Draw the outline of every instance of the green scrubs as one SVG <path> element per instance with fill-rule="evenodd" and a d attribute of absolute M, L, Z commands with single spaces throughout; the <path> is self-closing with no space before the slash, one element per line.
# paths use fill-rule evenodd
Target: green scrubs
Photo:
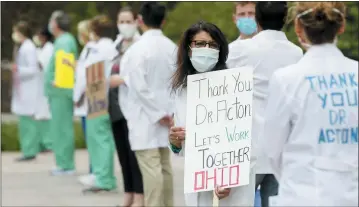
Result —
<path fill-rule="evenodd" d="M 43 148 L 40 150 L 51 150 L 52 142 L 50 131 L 50 120 L 37 120 L 38 135 L 40 139 L 40 146 Z"/>
<path fill-rule="evenodd" d="M 86 123 L 87 145 L 90 157 L 91 164 L 93 172 L 96 177 L 95 185 L 100 188 L 110 190 L 114 190 L 117 186 L 116 178 L 114 175 L 114 149 L 115 151 L 114 143 L 111 126 L 111 123 L 109 115 L 104 115 L 91 119 L 87 118 Z"/>
<path fill-rule="evenodd" d="M 30 116 L 19 116 L 19 132 L 20 146 L 24 157 L 30 157 L 35 156 L 39 152 L 40 140 L 37 133 L 37 124 L 35 120 Z"/>
<path fill-rule="evenodd" d="M 73 89 L 67 89 L 54 87 L 53 84 L 55 73 L 55 56 L 57 51 L 63 50 L 67 53 L 72 53 L 77 60 L 78 53 L 76 40 L 71 34 L 66 32 L 57 38 L 54 44 L 54 53 L 51 58 L 46 71 L 45 84 L 45 93 L 49 101 L 52 118 L 50 124 L 50 134 L 53 141 L 52 151 L 54 152 L 57 167 L 62 170 L 72 170 L 75 168 L 74 161 L 74 145 L 73 112 Z"/>

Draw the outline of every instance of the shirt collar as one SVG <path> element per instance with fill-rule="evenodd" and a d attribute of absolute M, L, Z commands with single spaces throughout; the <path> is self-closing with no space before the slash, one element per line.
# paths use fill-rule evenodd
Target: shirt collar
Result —
<path fill-rule="evenodd" d="M 257 40 L 263 39 L 264 40 L 288 40 L 284 32 L 275 30 L 264 30 L 260 32 L 253 37 L 251 38 Z"/>
<path fill-rule="evenodd" d="M 142 37 L 151 36 L 159 36 L 163 34 L 161 29 L 151 29 L 147 30 L 147 31 L 143 33 Z"/>
<path fill-rule="evenodd" d="M 304 56 L 303 59 L 314 57 L 321 57 L 336 56 L 336 57 L 340 56 L 344 56 L 342 52 L 340 50 L 335 44 L 331 43 L 327 43 L 323 44 L 317 45 L 312 45 L 307 51 Z"/>

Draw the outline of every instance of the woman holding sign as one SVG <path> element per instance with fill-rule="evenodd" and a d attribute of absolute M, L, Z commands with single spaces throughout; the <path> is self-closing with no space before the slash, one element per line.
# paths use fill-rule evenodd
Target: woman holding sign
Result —
<path fill-rule="evenodd" d="M 111 38 L 114 33 L 112 21 L 105 15 L 100 15 L 92 18 L 90 25 L 90 32 L 89 36 L 91 41 L 95 42 L 94 51 L 90 57 L 86 59 L 84 66 L 86 69 L 86 89 L 82 85 L 82 91 L 86 91 L 87 114 L 86 121 L 86 125 L 87 145 L 90 157 L 91 164 L 95 178 L 94 182 L 90 184 L 89 188 L 85 189 L 84 192 L 90 192 L 109 191 L 114 189 L 117 187 L 116 178 L 114 175 L 114 153 L 115 147 L 111 127 L 111 123 L 108 111 L 108 98 L 107 96 L 109 87 L 108 82 L 113 64 L 113 60 L 117 53 L 113 46 L 113 42 Z"/>
<path fill-rule="evenodd" d="M 89 39 L 89 30 L 90 20 L 84 20 L 79 22 L 77 27 L 78 35 L 77 37 L 80 44 L 83 48 L 78 59 L 76 64 L 75 75 L 75 83 L 73 93 L 73 100 L 75 104 L 74 111 L 74 116 L 81 117 L 81 121 L 83 133 L 86 141 L 86 121 L 87 109 L 86 104 L 79 105 L 75 103 L 82 102 L 80 101 L 84 94 L 80 87 L 86 82 L 86 69 L 84 66 L 85 61 L 89 58 L 94 51 L 95 43 Z M 85 185 L 89 184 L 94 183 L 95 177 L 92 173 L 91 165 L 90 163 L 89 170 L 89 174 L 83 175 L 78 178 L 79 182 Z"/>
<path fill-rule="evenodd" d="M 228 44 L 224 35 L 216 25 L 200 21 L 189 28 L 183 35 L 179 45 L 177 63 L 177 70 L 174 75 L 172 87 L 176 94 L 174 120 L 174 125 L 171 129 L 169 138 L 171 150 L 176 154 L 183 156 L 185 151 L 184 147 L 185 137 L 186 114 L 187 92 L 187 76 L 195 74 L 227 69 L 226 62 L 228 54 Z M 215 193 L 220 200 L 218 206 L 253 206 L 254 200 L 254 183 L 247 186 L 224 189 L 216 186 Z M 206 192 L 190 193 L 185 195 L 186 203 L 189 206 L 212 206 L 213 198 L 213 191 L 204 191 Z M 251 179 L 254 181 L 254 174 Z"/>
<path fill-rule="evenodd" d="M 273 197 L 271 201 L 273 206 L 288 206 L 292 205 L 301 206 L 358 206 L 358 62 L 345 57 L 335 44 L 336 37 L 344 32 L 345 26 L 345 6 L 343 2 L 297 2 L 294 8 L 295 22 L 295 31 L 302 45 L 307 51 L 302 59 L 296 64 L 277 70 L 271 78 L 269 89 L 269 94 L 264 127 L 261 136 L 272 135 L 270 139 L 264 139 L 261 144 L 269 159 L 272 168 L 279 183 L 279 192 L 277 197 Z"/>

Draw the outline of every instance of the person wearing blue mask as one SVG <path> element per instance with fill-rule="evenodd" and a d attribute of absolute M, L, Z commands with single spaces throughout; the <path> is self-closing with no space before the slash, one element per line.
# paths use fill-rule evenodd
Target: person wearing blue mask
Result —
<path fill-rule="evenodd" d="M 256 190 L 260 187 L 261 203 L 261 207 L 268 207 L 269 203 L 269 198 L 278 194 L 278 183 L 266 158 L 266 152 L 260 144 L 268 139 L 271 140 L 278 135 L 272 134 L 260 135 L 260 131 L 263 127 L 263 120 L 265 113 L 265 109 L 267 102 L 269 83 L 271 76 L 280 68 L 297 63 L 303 56 L 303 50 L 288 40 L 287 36 L 282 30 L 286 22 L 288 10 L 286 1 L 277 1 L 275 2 L 257 2 L 255 8 L 255 19 L 257 23 L 258 31 L 256 35 L 249 39 L 233 42 L 230 46 L 227 64 L 229 68 L 233 68 L 245 66 L 250 66 L 254 68 L 253 118 L 252 129 L 252 143 L 251 164 L 253 163 L 256 176 Z"/>
<path fill-rule="evenodd" d="M 257 25 L 255 19 L 255 7 L 256 3 L 251 1 L 242 1 L 240 2 L 235 2 L 235 8 L 233 16 L 233 20 L 240 32 L 240 36 L 239 36 L 238 40 L 248 39 L 253 37 L 257 32 Z"/>

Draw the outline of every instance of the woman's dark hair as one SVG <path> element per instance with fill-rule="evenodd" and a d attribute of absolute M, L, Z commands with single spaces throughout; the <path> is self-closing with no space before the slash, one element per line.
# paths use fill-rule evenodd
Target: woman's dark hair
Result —
<path fill-rule="evenodd" d="M 228 57 L 229 50 L 228 47 L 228 43 L 225 36 L 219 28 L 214 24 L 202 21 L 199 21 L 186 30 L 183 34 L 179 43 L 177 57 L 176 67 L 177 69 L 174 74 L 172 78 L 172 88 L 175 92 L 175 90 L 181 88 L 186 88 L 187 84 L 187 76 L 189 75 L 196 74 L 197 72 L 192 65 L 189 55 L 191 41 L 192 41 L 194 36 L 200 32 L 203 31 L 207 32 L 219 46 L 219 57 L 217 63 L 212 71 L 222 70 L 223 69 L 227 69 L 226 61 Z"/>
<path fill-rule="evenodd" d="M 45 27 L 40 30 L 39 29 L 39 34 L 45 37 L 47 41 L 53 41 L 53 36 L 49 31 L 47 26 Z"/>
<path fill-rule="evenodd" d="M 312 44 L 316 44 L 331 43 L 333 42 L 339 30 L 345 23 L 346 7 L 344 2 L 297 2 L 294 8 L 293 16 L 296 17 L 306 11 L 310 11 L 305 14 L 298 17 L 298 23 L 302 25 L 308 39 Z"/>
<path fill-rule="evenodd" d="M 93 18 L 90 23 L 90 30 L 94 32 L 97 36 L 101 38 L 104 37 L 113 38 L 115 31 L 114 25 L 110 18 L 106 15 L 98 15 Z"/>
<path fill-rule="evenodd" d="M 133 8 L 129 6 L 124 6 L 126 7 L 121 8 L 118 13 L 119 14 L 123 12 L 128 12 L 132 13 L 134 21 L 135 20 L 137 19 L 137 13 L 133 11 L 135 10 L 131 9 Z"/>
<path fill-rule="evenodd" d="M 32 32 L 29 24 L 25 21 L 20 21 L 13 27 L 17 30 L 24 36 L 28 38 L 31 38 L 32 34 Z"/>

